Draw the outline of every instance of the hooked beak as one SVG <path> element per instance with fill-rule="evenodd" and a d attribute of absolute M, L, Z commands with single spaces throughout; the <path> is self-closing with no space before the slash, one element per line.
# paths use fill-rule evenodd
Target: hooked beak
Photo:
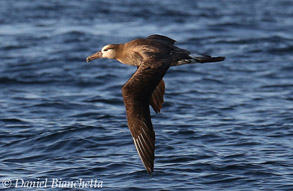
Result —
<path fill-rule="evenodd" d="M 90 56 L 89 55 L 86 59 L 86 62 L 89 62 L 95 59 L 103 58 L 102 57 L 102 53 L 103 52 L 99 51 L 95 53 Z"/>

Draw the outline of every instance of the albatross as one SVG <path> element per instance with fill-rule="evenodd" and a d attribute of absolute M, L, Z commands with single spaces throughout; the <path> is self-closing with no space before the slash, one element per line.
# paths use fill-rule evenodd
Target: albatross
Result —
<path fill-rule="evenodd" d="M 199 63 L 216 62 L 223 61 L 226 57 L 213 57 L 206 55 L 201 55 L 198 57 L 193 57 L 189 51 L 179 48 L 174 45 L 176 41 L 168 37 L 155 34 L 143 39 L 137 39 L 121 44 L 109 44 L 105 46 L 99 51 L 86 58 L 87 62 L 97 59 L 103 58 L 114 59 L 124 64 L 137 66 L 137 70 L 122 88 L 122 92 L 123 100 L 126 110 L 128 125 L 138 154 L 147 172 L 151 174 L 154 168 L 155 150 L 155 134 L 151 120 L 149 104 L 156 113 L 160 112 L 164 101 L 165 84 L 163 78 L 169 67 L 186 64 Z"/>

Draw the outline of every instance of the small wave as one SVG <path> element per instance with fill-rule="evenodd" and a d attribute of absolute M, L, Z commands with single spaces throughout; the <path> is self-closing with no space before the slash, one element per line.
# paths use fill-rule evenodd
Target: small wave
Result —
<path fill-rule="evenodd" d="M 268 37 L 262 37 L 254 38 L 256 37 L 246 38 L 229 38 L 217 40 L 215 40 L 215 43 L 222 44 L 237 44 L 241 45 L 246 44 L 252 44 L 268 42 L 273 43 L 285 43 L 289 40 L 293 40 L 285 37 L 277 36 L 270 36 Z"/>
<path fill-rule="evenodd" d="M 17 157 L 15 158 L 8 158 L 3 160 L 3 162 L 7 162 L 20 163 L 30 162 L 34 162 L 46 159 L 47 157 L 44 155 L 33 155 L 35 156 L 30 156 L 18 158 Z"/>
<path fill-rule="evenodd" d="M 17 45 L 8 45 L 0 47 L 0 49 L 4 50 L 5 51 L 14 50 L 27 48 L 30 46 L 26 45 L 23 45 L 19 44 Z"/>
<path fill-rule="evenodd" d="M 87 102 L 93 102 L 91 103 L 97 102 L 114 105 L 117 104 L 121 105 L 122 103 L 121 99 L 115 98 L 93 98 L 85 100 Z"/>
<path fill-rule="evenodd" d="M 84 118 L 84 117 L 88 118 L 101 119 L 107 119 L 114 118 L 114 116 L 109 114 L 102 114 L 99 112 L 83 112 L 85 113 L 76 114 L 69 117 L 80 118 Z"/>
<path fill-rule="evenodd" d="M 221 178 L 219 177 L 215 177 L 216 180 L 205 181 L 202 183 L 207 184 L 215 184 L 228 183 L 235 182 L 243 179 L 243 177 L 235 177 L 231 176 L 229 177 L 225 177 Z"/>
<path fill-rule="evenodd" d="M 203 80 L 202 81 L 206 82 L 211 83 L 224 84 L 224 82 L 219 80 L 205 77 L 201 79 Z"/>
<path fill-rule="evenodd" d="M 284 88 L 293 88 L 293 84 L 275 84 L 273 85 L 266 85 L 259 87 L 265 89 L 269 89 Z"/>
<path fill-rule="evenodd" d="M 8 123 L 29 123 L 27 121 L 16 118 L 2 118 L 4 119 L 0 119 L 2 121 Z"/>
<path fill-rule="evenodd" d="M 271 48 L 267 50 L 269 53 L 274 54 L 280 55 L 281 54 L 292 54 L 293 50 L 293 46 L 286 46 L 288 47 L 276 48 Z"/>

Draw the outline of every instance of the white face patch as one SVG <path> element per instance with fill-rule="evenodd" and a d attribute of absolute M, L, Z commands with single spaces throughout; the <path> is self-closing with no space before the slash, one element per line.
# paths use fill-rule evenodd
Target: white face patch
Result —
<path fill-rule="evenodd" d="M 116 50 L 112 48 L 109 47 L 109 45 L 107 45 L 103 47 L 101 51 L 103 55 L 103 58 L 114 59 L 116 55 Z"/>

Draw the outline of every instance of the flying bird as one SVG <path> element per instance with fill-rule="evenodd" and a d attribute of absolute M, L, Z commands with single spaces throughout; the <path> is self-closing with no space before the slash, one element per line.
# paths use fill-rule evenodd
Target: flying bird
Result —
<path fill-rule="evenodd" d="M 122 88 L 123 101 L 126 109 L 128 124 L 138 154 L 146 170 L 150 175 L 153 171 L 155 154 L 155 134 L 151 120 L 149 106 L 150 104 L 156 113 L 160 112 L 164 101 L 165 84 L 164 83 L 163 78 L 169 67 L 186 64 L 224 61 L 225 57 L 213 57 L 206 55 L 202 55 L 199 57 L 192 57 L 189 51 L 179 48 L 174 45 L 176 41 L 168 37 L 155 34 L 143 39 L 137 39 L 121 44 L 111 44 L 104 46 L 101 50 L 86 58 L 87 62 L 97 59 L 103 58 L 114 59 L 124 64 L 137 66 L 137 70 Z"/>

